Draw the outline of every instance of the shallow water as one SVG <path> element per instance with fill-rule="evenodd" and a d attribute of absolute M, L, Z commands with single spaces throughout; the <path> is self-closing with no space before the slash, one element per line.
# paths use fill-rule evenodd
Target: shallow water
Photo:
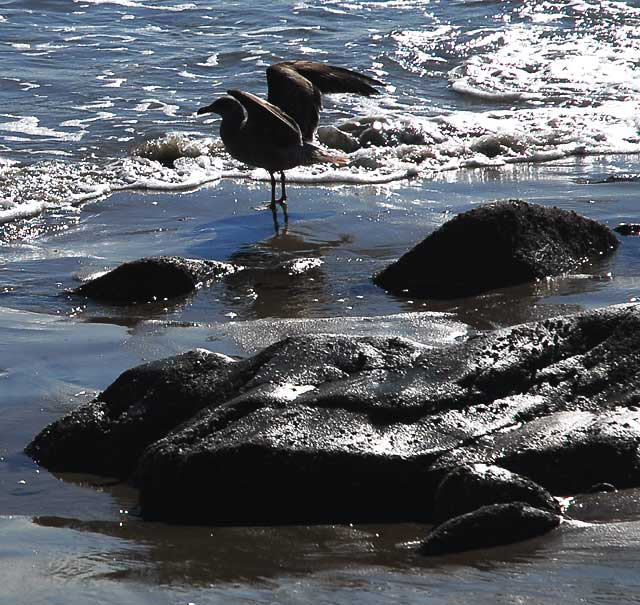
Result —
<path fill-rule="evenodd" d="M 189 3 L 106 0 L 75 0 L 71 11 L 67 3 L 30 3 L 23 0 L 5 0 L 0 7 L 2 86 L 0 92 L 0 222 L 11 222 L 52 209 L 74 207 L 86 200 L 129 189 L 179 190 L 232 177 L 264 181 L 263 171 L 247 171 L 227 157 L 215 141 L 216 119 L 196 120 L 194 110 L 233 87 L 265 94 L 265 66 L 284 58 L 312 58 L 357 68 L 386 82 L 379 96 L 364 98 L 338 94 L 325 100 L 323 124 L 345 123 L 365 141 L 383 143 L 383 147 L 367 145 L 349 155 L 350 163 L 345 168 L 317 167 L 292 170 L 289 179 L 304 182 L 383 183 L 412 176 L 422 178 L 463 166 L 497 166 L 585 155 L 640 152 L 638 129 L 639 90 L 637 85 L 640 3 L 607 1 L 592 4 L 581 1 L 473 2 L 358 1 L 322 0 L 293 4 L 270 0 L 247 11 L 243 2 L 229 2 L 215 8 L 204 2 Z"/>
<path fill-rule="evenodd" d="M 186 528 L 143 523 L 136 518 L 136 492 L 107 478 L 52 475 L 28 459 L 21 450 L 39 429 L 108 385 L 127 367 L 197 347 L 245 356 L 292 333 L 396 334 L 438 347 L 481 330 L 640 298 L 640 237 L 623 237 L 616 255 L 575 274 L 459 300 L 435 301 L 389 295 L 372 284 L 371 276 L 454 215 L 488 201 L 516 197 L 573 210 L 609 225 L 637 221 L 640 94 L 637 84 L 640 2 L 526 1 L 515 2 L 319 0 L 290 4 L 269 0 L 247 12 L 245 3 L 114 0 L 47 1 L 0 0 L 0 415 L 0 556 L 2 560 L 0 603 L 459 603 L 638 603 L 638 490 L 577 498 L 569 514 L 594 525 L 563 525 L 559 531 L 523 544 L 436 560 L 421 559 L 411 549 L 427 528 L 418 525 L 263 528 Z M 364 99 L 339 95 L 326 99 L 322 123 L 356 125 L 354 119 L 372 116 L 384 147 L 366 147 L 350 155 L 350 165 L 341 171 L 323 167 L 291 171 L 289 230 L 276 235 L 264 205 L 269 194 L 265 174 L 231 163 L 218 144 L 216 120 L 197 121 L 195 109 L 233 86 L 264 94 L 264 66 L 283 58 L 311 58 L 356 68 L 385 81 L 381 96 Z M 99 271 L 147 254 L 170 254 L 241 262 L 247 270 L 181 300 L 121 308 L 97 305 L 66 292 Z M 304 270 L 292 276 L 281 270 L 281 263 L 298 260 Z"/>
<path fill-rule="evenodd" d="M 576 505 L 575 517 L 608 523 L 590 528 L 567 527 L 549 536 L 508 548 L 431 561 L 416 557 L 410 548 L 427 530 L 419 525 L 264 528 L 185 528 L 143 523 L 136 518 L 136 492 L 102 477 L 52 476 L 20 452 L 37 430 L 109 384 L 126 367 L 198 346 L 234 355 L 247 355 L 287 335 L 313 332 L 402 335 L 436 346 L 466 337 L 473 331 L 598 306 L 628 301 L 638 295 L 639 238 L 622 238 L 618 254 L 584 273 L 456 301 L 431 301 L 392 297 L 371 284 L 370 275 L 453 214 L 483 201 L 517 195 L 545 204 L 559 204 L 612 224 L 634 216 L 637 186 L 632 183 L 587 184 L 579 181 L 629 165 L 627 156 L 601 160 L 572 160 L 510 172 L 479 169 L 420 185 L 411 183 L 366 193 L 347 187 L 295 187 L 289 232 L 274 237 L 268 211 L 253 208 L 264 200 L 263 190 L 232 182 L 186 194 L 121 194 L 84 207 L 65 230 L 47 231 L 45 218 L 36 238 L 10 242 L 1 249 L 4 260 L 0 274 L 0 380 L 2 384 L 2 460 L 0 466 L 0 510 L 15 517 L 3 519 L 3 557 L 12 572 L 0 593 L 7 602 L 19 601 L 25 576 L 31 577 L 28 602 L 249 602 L 474 603 L 515 602 L 554 603 L 558 601 L 609 603 L 640 599 L 635 572 L 638 496 L 635 490 L 604 498 L 587 497 L 587 511 Z M 152 250 L 157 253 L 239 260 L 247 267 L 245 276 L 226 280 L 181 301 L 124 308 L 104 307 L 64 293 L 84 277 Z M 293 278 L 283 278 L 272 267 L 295 258 L 313 258 L 323 263 Z"/>

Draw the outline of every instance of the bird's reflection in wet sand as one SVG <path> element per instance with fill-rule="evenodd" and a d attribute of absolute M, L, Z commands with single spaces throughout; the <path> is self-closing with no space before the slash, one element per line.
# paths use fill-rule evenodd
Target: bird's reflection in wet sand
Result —
<path fill-rule="evenodd" d="M 229 260 L 245 268 L 225 281 L 225 303 L 237 308 L 242 319 L 256 319 L 266 317 L 305 317 L 309 315 L 309 309 L 330 302 L 332 295 L 324 265 L 323 257 L 331 251 L 351 242 L 353 236 L 343 235 L 334 240 L 320 241 L 306 237 L 302 233 L 287 231 L 253 244 L 245 246 L 230 256 Z"/>

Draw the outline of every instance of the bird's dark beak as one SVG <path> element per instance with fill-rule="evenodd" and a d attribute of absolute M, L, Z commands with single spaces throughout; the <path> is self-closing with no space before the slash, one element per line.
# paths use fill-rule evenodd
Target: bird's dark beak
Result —
<path fill-rule="evenodd" d="M 207 106 L 199 108 L 197 111 L 197 115 L 200 115 L 208 113 L 212 113 L 215 111 L 214 106 L 215 102 Z"/>

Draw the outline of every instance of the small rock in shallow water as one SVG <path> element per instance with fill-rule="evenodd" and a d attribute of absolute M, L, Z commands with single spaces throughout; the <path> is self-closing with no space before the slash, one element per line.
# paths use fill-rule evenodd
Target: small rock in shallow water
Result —
<path fill-rule="evenodd" d="M 438 487 L 434 500 L 434 521 L 441 522 L 466 513 L 486 505 L 519 501 L 541 509 L 556 513 L 560 512 L 560 505 L 547 490 L 527 478 L 494 465 L 474 464 L 457 467 L 447 474 Z"/>
<path fill-rule="evenodd" d="M 204 283 L 218 279 L 237 271 L 238 267 L 231 264 L 217 261 L 192 259 L 168 256 L 164 257 L 149 257 L 125 263 L 110 271 L 80 286 L 71 292 L 74 294 L 88 297 L 98 301 L 116 305 L 125 305 L 160 301 L 188 294 Z"/>
<path fill-rule="evenodd" d="M 640 224 L 633 224 L 623 223 L 612 229 L 616 232 L 622 235 L 627 236 L 631 235 L 636 236 L 640 235 Z"/>
<path fill-rule="evenodd" d="M 488 505 L 449 520 L 432 529 L 417 549 L 420 554 L 431 556 L 492 547 L 522 541 L 545 533 L 557 527 L 561 521 L 561 517 L 554 513 L 538 509 L 521 502 Z"/>
<path fill-rule="evenodd" d="M 334 149 L 338 149 L 347 153 L 351 153 L 360 148 L 360 144 L 357 139 L 350 134 L 341 130 L 334 126 L 320 126 L 317 131 L 318 140 L 324 145 Z"/>

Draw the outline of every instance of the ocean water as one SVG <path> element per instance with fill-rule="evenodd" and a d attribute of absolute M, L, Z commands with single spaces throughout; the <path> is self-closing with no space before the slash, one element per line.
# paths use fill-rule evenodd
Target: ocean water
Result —
<path fill-rule="evenodd" d="M 244 2 L 225 3 L 117 0 L 27 2 L 4 0 L 0 6 L 2 33 L 0 91 L 0 222 L 37 215 L 45 209 L 67 209 L 87 200 L 123 190 L 177 190 L 232 177 L 264 179 L 262 171 L 249 171 L 229 161 L 218 145 L 216 120 L 195 119 L 194 110 L 234 87 L 265 95 L 265 67 L 278 60 L 294 58 L 313 59 L 359 69 L 386 82 L 379 96 L 364 99 L 341 94 L 327 100 L 322 122 L 328 125 L 373 116 L 364 148 L 352 154 L 350 165 L 340 170 L 318 167 L 295 170 L 290 179 L 306 182 L 382 183 L 411 176 L 422 178 L 461 167 L 496 166 L 521 162 L 539 162 L 572 156 L 639 152 L 638 113 L 640 86 L 637 79 L 640 11 L 638 2 L 598 1 L 426 1 L 422 0 L 282 2 L 270 0 L 248 10 Z"/>
<path fill-rule="evenodd" d="M 245 356 L 291 333 L 400 334 L 437 347 L 481 330 L 583 309 L 640 300 L 640 238 L 622 238 L 617 255 L 580 273 L 461 300 L 433 301 L 390 295 L 372 285 L 369 277 L 455 214 L 483 202 L 514 197 L 573 210 L 606 223 L 637 222 L 640 179 L 640 1 L 516 0 L 265 0 L 261 3 L 164 0 L 0 0 L 0 573 L 0 604 L 9 603 L 519 603 L 640 603 L 638 490 L 575 499 L 571 513 L 585 525 L 566 523 L 557 533 L 519 545 L 428 562 L 412 552 L 427 527 L 413 525 L 268 528 L 185 528 L 143 523 L 136 516 L 136 492 L 99 477 L 54 476 L 25 457 L 21 450 L 40 428 L 102 389 L 132 365 L 197 347 Z M 220 144 L 216 117 L 196 117 L 195 110 L 235 87 L 266 96 L 265 67 L 285 59 L 309 59 L 357 69 L 384 82 L 379 95 L 366 98 L 344 95 L 325 96 L 321 124 L 337 126 L 359 138 L 359 146 L 342 168 L 319 165 L 289 171 L 290 229 L 275 235 L 268 211 L 268 174 L 231 161 Z M 66 290 L 104 269 L 152 253 L 236 261 L 248 268 L 235 278 L 177 301 L 123 308 L 107 307 L 68 295 Z M 284 278 L 278 266 L 296 259 L 309 270 Z"/>

